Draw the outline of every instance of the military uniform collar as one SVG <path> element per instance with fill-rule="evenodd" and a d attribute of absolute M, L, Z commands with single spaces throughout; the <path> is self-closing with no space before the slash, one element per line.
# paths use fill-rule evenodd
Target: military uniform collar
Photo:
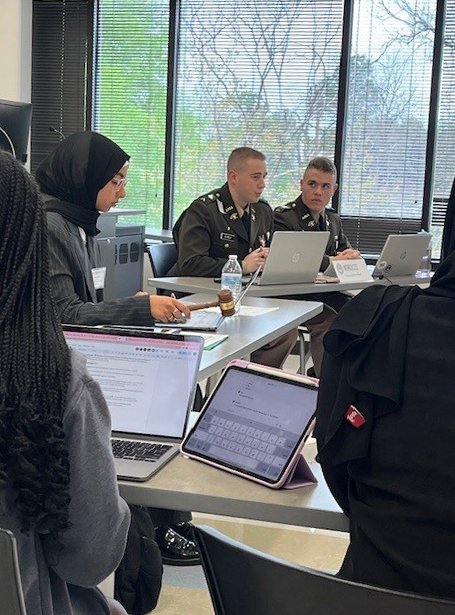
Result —
<path fill-rule="evenodd" d="M 310 209 L 305 205 L 302 199 L 301 193 L 296 200 L 289 205 L 295 211 L 300 225 L 302 229 L 314 229 L 318 227 L 318 220 L 315 220 Z M 323 215 L 327 225 L 328 221 L 325 209 Z"/>
<path fill-rule="evenodd" d="M 249 242 L 250 240 L 247 233 L 231 194 L 227 183 L 225 183 L 221 189 L 214 194 L 218 202 L 220 211 L 221 211 L 220 206 L 222 207 L 223 212 L 228 218 L 230 223 L 237 234 L 241 236 L 245 240 Z M 254 204 L 248 204 L 247 208 L 244 209 L 250 212 L 250 236 L 254 236 L 256 219 L 256 212 Z"/>

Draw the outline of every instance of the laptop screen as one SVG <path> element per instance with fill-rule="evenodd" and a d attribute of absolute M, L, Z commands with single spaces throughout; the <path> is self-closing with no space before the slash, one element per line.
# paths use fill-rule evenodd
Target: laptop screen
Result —
<path fill-rule="evenodd" d="M 64 334 L 68 345 L 87 357 L 87 368 L 92 377 L 99 383 L 110 409 L 113 431 L 162 437 L 179 438 L 183 437 L 189 410 L 193 400 L 203 343 L 202 338 L 193 336 L 164 336 L 143 332 L 92 331 L 65 330 Z"/>
<path fill-rule="evenodd" d="M 230 367 L 203 411 L 203 415 L 187 437 L 183 445 L 183 452 L 194 453 L 203 458 L 273 483 L 279 479 L 310 426 L 316 409 L 317 390 L 315 386 L 281 376 Z"/>

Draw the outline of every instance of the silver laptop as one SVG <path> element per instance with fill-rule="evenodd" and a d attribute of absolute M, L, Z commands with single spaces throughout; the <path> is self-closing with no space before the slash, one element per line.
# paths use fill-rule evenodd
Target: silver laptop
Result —
<path fill-rule="evenodd" d="M 414 275 L 419 267 L 427 249 L 431 239 L 431 234 L 423 233 L 409 235 L 389 235 L 386 241 L 376 264 L 373 269 L 372 273 L 373 277 L 377 277 L 381 275 L 392 277 Z"/>
<path fill-rule="evenodd" d="M 68 326 L 64 325 L 64 334 L 68 345 L 87 357 L 87 369 L 101 387 L 110 410 L 112 425 L 112 442 L 116 468 L 118 478 L 139 481 L 147 480 L 175 455 L 184 436 L 189 415 L 193 403 L 204 340 L 198 336 L 161 334 L 144 330 Z"/>
<path fill-rule="evenodd" d="M 261 275 L 254 283 L 261 285 L 290 284 L 312 283 L 316 280 L 330 235 L 329 231 L 310 232 L 300 231 L 278 231 L 274 233 L 270 247 L 270 251 L 266 261 Z"/>

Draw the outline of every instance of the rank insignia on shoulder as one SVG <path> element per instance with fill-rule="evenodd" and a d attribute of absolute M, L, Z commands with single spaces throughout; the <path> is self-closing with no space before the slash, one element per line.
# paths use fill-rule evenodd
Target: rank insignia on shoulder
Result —
<path fill-rule="evenodd" d="M 226 213 L 232 210 L 233 208 L 232 204 L 230 207 L 229 205 L 229 207 L 225 209 Z"/>
<path fill-rule="evenodd" d="M 302 216 L 302 220 L 304 220 L 309 217 L 309 215 L 311 214 L 307 213 Z"/>

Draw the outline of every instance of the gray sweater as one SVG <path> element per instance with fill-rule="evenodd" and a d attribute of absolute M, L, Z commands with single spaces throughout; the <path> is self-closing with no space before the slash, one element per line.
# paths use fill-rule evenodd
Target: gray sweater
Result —
<path fill-rule="evenodd" d="M 96 586 L 116 569 L 121 559 L 125 546 L 130 517 L 127 505 L 119 495 L 110 443 L 110 418 L 107 406 L 99 386 L 89 375 L 85 366 L 86 360 L 79 354 L 71 350 L 72 373 L 63 420 L 69 454 L 70 470 L 70 490 L 71 502 L 69 508 L 70 529 L 63 533 L 58 545 L 44 528 L 25 534 L 21 532 L 21 526 L 13 508 L 14 494 L 3 492 L 0 507 L 0 526 L 12 530 L 17 538 L 20 569 L 27 611 L 32 615 L 104 615 L 109 613 L 106 601 Z"/>

